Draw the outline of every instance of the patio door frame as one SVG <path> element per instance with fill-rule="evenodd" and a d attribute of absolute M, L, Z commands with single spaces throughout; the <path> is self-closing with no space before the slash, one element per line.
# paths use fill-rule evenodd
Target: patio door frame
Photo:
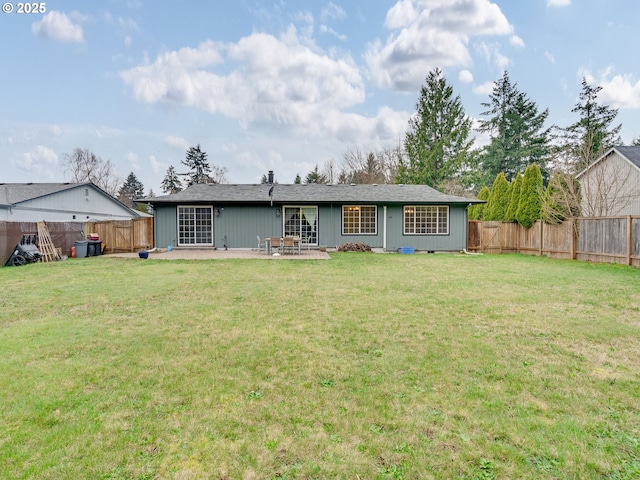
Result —
<path fill-rule="evenodd" d="M 214 246 L 213 218 L 214 210 L 213 205 L 178 205 L 176 210 L 177 232 L 177 246 Z M 183 209 L 193 209 L 191 219 L 184 217 Z M 198 210 L 209 210 L 208 215 L 202 216 L 202 212 L 198 212 Z M 184 242 L 183 240 L 193 238 L 193 243 Z M 209 230 L 202 230 L 203 225 Z M 183 231 L 183 228 L 190 230 L 189 232 Z M 202 242 L 204 236 L 204 240 L 210 240 Z"/>
<path fill-rule="evenodd" d="M 283 236 L 300 236 L 304 242 L 312 246 L 317 246 L 319 234 L 318 224 L 318 213 L 319 209 L 317 205 L 283 205 Z M 308 220 L 304 215 L 304 209 L 315 210 L 314 225 L 310 224 Z M 309 232 L 311 232 L 311 238 L 315 241 L 309 242 Z M 296 213 L 292 211 L 297 210 Z"/>

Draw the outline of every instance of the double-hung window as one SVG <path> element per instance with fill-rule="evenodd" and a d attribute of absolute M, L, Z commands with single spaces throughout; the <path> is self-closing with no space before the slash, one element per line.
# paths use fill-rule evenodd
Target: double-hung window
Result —
<path fill-rule="evenodd" d="M 436 206 L 429 205 L 425 206 L 404 206 L 404 234 L 409 235 L 415 235 L 436 234 L 445 235 L 449 233 L 449 206 Z"/>
<path fill-rule="evenodd" d="M 377 206 L 357 205 L 344 205 L 342 211 L 343 235 L 375 235 L 377 232 Z"/>

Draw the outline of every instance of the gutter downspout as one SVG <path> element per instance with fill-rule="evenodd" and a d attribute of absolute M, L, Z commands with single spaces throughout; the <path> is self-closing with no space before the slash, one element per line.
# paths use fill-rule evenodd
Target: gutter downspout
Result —
<path fill-rule="evenodd" d="M 383 207 L 383 252 L 386 252 L 387 248 L 387 207 L 385 204 Z"/>

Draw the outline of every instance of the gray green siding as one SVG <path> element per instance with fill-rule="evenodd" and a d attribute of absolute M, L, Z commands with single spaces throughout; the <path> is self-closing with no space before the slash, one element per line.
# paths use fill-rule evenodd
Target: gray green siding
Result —
<path fill-rule="evenodd" d="M 291 205 L 275 203 L 271 206 L 246 204 L 241 205 L 227 204 L 200 204 L 219 210 L 219 215 L 214 214 L 213 227 L 214 246 L 221 248 L 226 244 L 230 248 L 256 248 L 257 237 L 283 236 L 283 207 Z M 388 204 L 386 214 L 386 247 L 390 252 L 402 247 L 412 247 L 417 250 L 438 251 L 458 251 L 466 248 L 467 232 L 467 222 L 466 205 L 450 205 L 449 210 L 449 233 L 445 235 L 403 235 L 403 204 Z M 382 248 L 384 244 L 384 205 L 377 205 L 377 233 L 373 235 L 342 235 L 342 204 L 318 204 L 318 244 L 332 248 L 347 242 L 365 243 L 374 248 Z M 156 205 L 155 216 L 155 229 L 156 247 L 177 246 L 177 205 Z M 275 215 L 278 209 L 280 216 Z"/>

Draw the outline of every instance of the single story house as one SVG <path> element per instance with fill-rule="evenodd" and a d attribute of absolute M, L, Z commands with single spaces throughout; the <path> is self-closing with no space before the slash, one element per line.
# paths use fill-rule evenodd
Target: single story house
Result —
<path fill-rule="evenodd" d="M 640 146 L 621 146 L 611 148 L 588 167 L 576 176 L 581 186 L 583 216 L 601 216 L 640 215 Z"/>
<path fill-rule="evenodd" d="M 140 199 L 154 207 L 154 234 L 157 246 L 236 248 L 256 248 L 258 237 L 300 236 L 303 242 L 313 246 L 335 247 L 347 242 L 362 243 L 389 251 L 405 246 L 424 251 L 459 251 L 467 247 L 467 206 L 481 201 L 462 197 L 447 195 L 425 185 L 371 184 L 195 184 L 176 194 Z"/>
<path fill-rule="evenodd" d="M 40 221 L 57 222 L 80 222 L 108 220 L 123 220 L 140 217 L 144 214 L 126 206 L 91 182 L 83 183 L 0 183 L 0 221 L 19 222 L 36 222 Z"/>

